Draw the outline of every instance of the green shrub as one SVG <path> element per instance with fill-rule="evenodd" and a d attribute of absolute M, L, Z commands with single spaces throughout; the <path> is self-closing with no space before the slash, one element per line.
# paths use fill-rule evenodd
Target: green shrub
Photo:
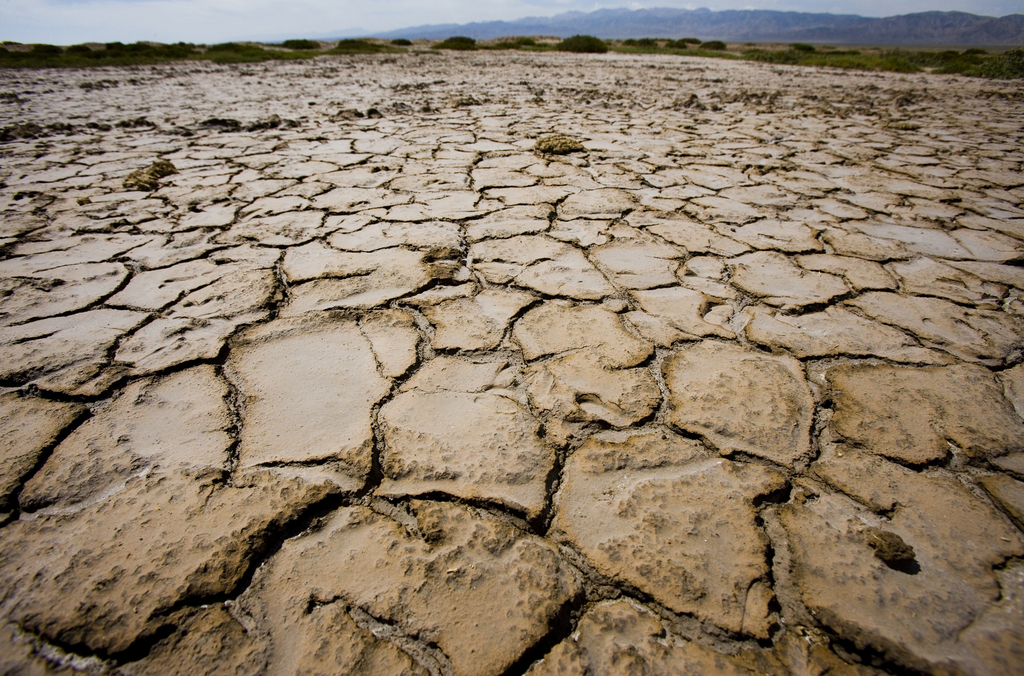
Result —
<path fill-rule="evenodd" d="M 337 45 L 325 53 L 332 54 L 360 54 L 383 53 L 398 52 L 402 50 L 386 45 L 368 42 L 364 40 L 354 39 L 345 39 L 338 41 Z"/>
<path fill-rule="evenodd" d="M 721 41 L 715 40 L 702 43 L 700 48 L 707 50 L 723 51 L 727 48 L 725 43 Z"/>
<path fill-rule="evenodd" d="M 895 54 L 884 56 L 876 69 L 886 71 L 904 73 L 909 73 L 920 72 L 922 69 L 904 56 Z"/>
<path fill-rule="evenodd" d="M 47 44 L 33 44 L 31 50 L 32 53 L 42 55 L 60 54 L 64 51 L 59 46 Z"/>
<path fill-rule="evenodd" d="M 682 40 L 670 40 L 666 42 L 665 47 L 669 49 L 687 49 L 690 43 L 688 43 Z"/>
<path fill-rule="evenodd" d="M 474 50 L 477 48 L 475 39 L 464 36 L 453 36 L 431 47 L 434 49 L 461 50 Z"/>
<path fill-rule="evenodd" d="M 1024 49 L 1013 49 L 987 60 L 979 67 L 969 74 L 980 75 L 984 77 L 1006 79 L 1024 78 Z"/>
<path fill-rule="evenodd" d="M 983 55 L 987 54 L 987 50 L 979 48 L 973 48 L 965 50 L 964 54 L 969 55 Z"/>
<path fill-rule="evenodd" d="M 556 47 L 557 51 L 563 51 L 581 53 L 605 53 L 609 50 L 607 44 L 603 41 L 596 37 L 587 35 L 575 35 L 560 42 Z"/>
<path fill-rule="evenodd" d="M 697 38 L 689 37 L 685 37 L 687 38 L 682 38 L 676 41 L 678 43 L 699 45 L 703 42 Z"/>
<path fill-rule="evenodd" d="M 320 49 L 320 44 L 315 41 L 307 39 L 290 39 L 282 42 L 281 46 L 290 50 L 316 50 Z"/>
<path fill-rule="evenodd" d="M 205 58 L 217 63 L 238 63 L 266 61 L 281 56 L 287 58 L 286 53 L 265 50 L 258 46 L 230 42 L 211 45 L 206 48 Z"/>
<path fill-rule="evenodd" d="M 815 47 L 809 44 L 801 43 L 794 43 L 789 45 L 790 48 L 796 51 L 803 52 L 816 52 Z"/>
<path fill-rule="evenodd" d="M 226 53 L 241 53 L 250 49 L 252 47 L 233 42 L 229 42 L 225 43 L 220 43 L 208 46 L 205 51 L 208 53 L 215 53 L 219 52 Z M 107 44 L 107 49 L 111 50 L 111 45 Z M 120 45 L 120 43 L 112 43 L 115 44 Z M 121 45 L 122 49 L 125 46 Z"/>
<path fill-rule="evenodd" d="M 403 38 L 399 38 L 391 40 L 391 44 L 397 46 L 410 46 L 413 44 L 410 40 Z"/>
<path fill-rule="evenodd" d="M 639 39 L 628 39 L 621 42 L 618 46 L 628 48 L 632 51 L 649 52 L 655 52 L 661 49 L 659 40 L 651 38 L 641 38 Z M 669 46 L 670 48 L 672 41 L 668 40 Z"/>
<path fill-rule="evenodd" d="M 516 38 L 507 38 L 486 47 L 489 49 L 504 50 L 512 49 L 535 48 L 539 46 L 533 38 L 525 37 L 520 37 Z"/>
<path fill-rule="evenodd" d="M 71 54 L 82 54 L 87 55 L 92 54 L 94 50 L 83 44 L 70 46 L 66 49 L 66 53 Z"/>

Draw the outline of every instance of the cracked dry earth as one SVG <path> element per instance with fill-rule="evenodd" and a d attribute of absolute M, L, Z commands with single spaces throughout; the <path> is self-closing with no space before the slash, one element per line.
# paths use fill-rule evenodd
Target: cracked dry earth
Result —
<path fill-rule="evenodd" d="M 201 63 L 102 71 L 3 71 L 0 119 L 69 131 L 1 145 L 0 498 L 5 516 L 0 532 L 0 664 L 4 673 L 219 674 L 1017 674 L 1024 663 L 1024 193 L 1021 84 L 938 76 L 837 72 L 693 58 L 486 53 L 350 57 L 230 67 Z M 162 159 L 177 168 L 150 193 L 123 188 L 125 176 Z M 556 132 L 583 142 L 584 151 L 555 157 L 534 152 L 536 139 Z"/>

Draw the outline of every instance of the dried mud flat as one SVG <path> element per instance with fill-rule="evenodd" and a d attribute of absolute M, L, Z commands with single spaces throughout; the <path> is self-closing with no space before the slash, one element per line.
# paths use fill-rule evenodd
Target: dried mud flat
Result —
<path fill-rule="evenodd" d="M 120 70 L 0 72 L 0 126 L 33 122 L 42 136 L 1 145 L 0 498 L 0 669 L 3 673 L 226 674 L 728 674 L 1019 673 L 1024 660 L 1024 266 L 1024 98 L 1020 85 L 948 76 L 847 73 L 690 58 L 486 53 L 357 57 L 231 66 L 194 63 Z M 177 168 L 150 191 L 123 188 L 125 177 L 162 159 Z M 557 132 L 582 142 L 585 150 L 556 157 L 534 152 L 537 139 Z"/>

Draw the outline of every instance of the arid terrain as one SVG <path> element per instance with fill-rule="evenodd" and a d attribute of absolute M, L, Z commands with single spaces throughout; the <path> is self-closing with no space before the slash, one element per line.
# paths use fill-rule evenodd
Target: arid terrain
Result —
<path fill-rule="evenodd" d="M 126 69 L 0 71 L 0 247 L 0 674 L 551 674 L 1020 674 L 1024 660 L 1024 90 L 1020 82 L 828 70 L 670 56 L 416 52 L 227 66 L 201 62 Z"/>

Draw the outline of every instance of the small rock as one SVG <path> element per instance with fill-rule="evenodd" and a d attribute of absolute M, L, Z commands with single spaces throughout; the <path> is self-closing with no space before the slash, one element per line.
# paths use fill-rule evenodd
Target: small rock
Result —
<path fill-rule="evenodd" d="M 872 527 L 868 527 L 863 531 L 868 544 L 874 551 L 875 556 L 891 568 L 899 570 L 909 568 L 912 564 L 916 563 L 914 549 L 909 545 L 897 534 Z"/>

